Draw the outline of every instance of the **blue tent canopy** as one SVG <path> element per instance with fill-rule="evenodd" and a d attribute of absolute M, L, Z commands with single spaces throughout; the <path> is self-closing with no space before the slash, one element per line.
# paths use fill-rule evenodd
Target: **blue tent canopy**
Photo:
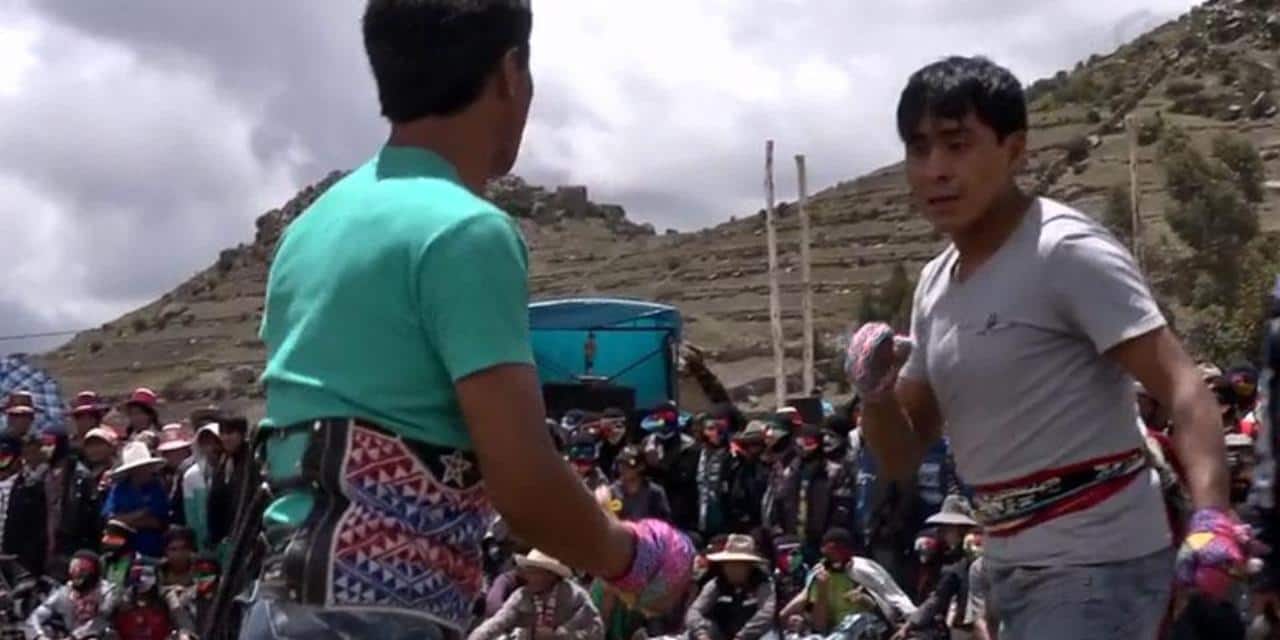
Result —
<path fill-rule="evenodd" d="M 540 378 L 543 383 L 576 383 L 585 378 L 602 378 L 613 384 L 635 389 L 637 407 L 652 407 L 666 400 L 676 400 L 677 381 L 675 348 L 681 340 L 682 322 L 678 309 L 669 306 L 648 302 L 620 299 L 585 298 L 557 300 L 533 303 L 529 307 L 532 342 Z"/>

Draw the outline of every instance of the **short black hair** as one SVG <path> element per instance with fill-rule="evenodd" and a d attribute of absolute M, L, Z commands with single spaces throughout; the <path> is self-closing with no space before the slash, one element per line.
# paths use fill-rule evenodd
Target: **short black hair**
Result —
<path fill-rule="evenodd" d="M 527 66 L 533 17 L 527 0 L 368 0 L 362 22 L 365 48 L 378 89 L 382 115 L 394 123 L 403 123 L 424 117 L 453 115 L 469 106 L 478 98 L 489 75 L 507 52 L 514 48 Z"/>
<path fill-rule="evenodd" d="M 246 418 L 242 416 L 226 416 L 219 423 L 219 433 L 224 434 L 232 432 L 237 432 L 243 434 L 247 434 L 248 430 L 248 422 Z"/>
<path fill-rule="evenodd" d="M 822 544 L 837 544 L 842 546 L 847 549 L 852 549 L 854 546 L 854 538 L 848 529 L 837 527 L 832 527 L 825 532 L 822 539 Z"/>
<path fill-rule="evenodd" d="M 1027 107 L 1023 88 L 1013 73 L 984 57 L 968 57 L 952 56 L 929 65 L 913 73 L 901 95 L 897 113 L 897 124 L 899 136 L 904 143 L 910 141 L 921 121 L 927 116 L 949 119 L 960 119 L 972 112 L 977 119 L 993 129 L 1001 142 L 1010 134 L 1028 129 Z"/>

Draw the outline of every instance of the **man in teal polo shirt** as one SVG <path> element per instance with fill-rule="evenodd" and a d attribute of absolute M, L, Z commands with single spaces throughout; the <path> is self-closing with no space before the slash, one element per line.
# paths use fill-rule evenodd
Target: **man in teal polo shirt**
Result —
<path fill-rule="evenodd" d="M 372 159 L 337 183 L 285 231 L 269 275 L 262 337 L 267 347 L 266 477 L 278 488 L 264 515 L 265 537 L 273 543 L 241 636 L 247 638 L 412 637 L 457 638 L 466 632 L 482 584 L 480 542 L 495 507 L 521 538 L 572 566 L 609 579 L 622 596 L 641 607 L 661 608 L 687 581 L 693 552 L 684 536 L 659 522 L 620 523 L 610 519 L 556 453 L 543 425 L 544 411 L 529 341 L 526 249 L 514 221 L 479 195 L 487 181 L 508 172 L 516 159 L 532 95 L 528 48 L 532 18 L 527 0 L 369 0 L 363 22 L 365 44 L 385 117 L 392 123 L 389 141 Z"/>

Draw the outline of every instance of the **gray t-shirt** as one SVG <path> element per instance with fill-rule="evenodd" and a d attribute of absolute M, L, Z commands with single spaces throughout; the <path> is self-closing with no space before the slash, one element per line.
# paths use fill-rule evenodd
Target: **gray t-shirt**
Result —
<path fill-rule="evenodd" d="M 963 282 L 954 278 L 959 253 L 951 246 L 924 268 L 915 293 L 911 332 L 917 346 L 903 369 L 902 377 L 929 382 L 939 404 L 960 477 L 970 485 L 997 483 L 1145 446 L 1137 421 L 1131 380 L 1121 366 L 1102 355 L 1111 348 L 1166 324 L 1131 256 L 1112 235 L 1086 215 L 1057 202 L 1040 197 L 1005 243 Z M 1007 537 L 987 537 L 984 551 L 992 564 L 1046 566 L 1119 561 L 1144 556 L 1170 546 L 1171 538 L 1155 471 L 1142 474 L 1121 491 L 1093 508 L 1059 517 Z"/>

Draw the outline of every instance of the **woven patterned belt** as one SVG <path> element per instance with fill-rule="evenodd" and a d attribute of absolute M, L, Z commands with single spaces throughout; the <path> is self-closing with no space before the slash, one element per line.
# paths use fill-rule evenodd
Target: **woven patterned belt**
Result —
<path fill-rule="evenodd" d="M 1148 465 L 1145 449 L 1137 448 L 1132 450 L 1038 473 L 1005 482 L 976 486 L 974 499 L 975 519 L 984 526 L 986 534 L 998 537 L 1011 535 L 1027 528 L 1057 517 L 1089 508 L 1119 492 Z"/>

